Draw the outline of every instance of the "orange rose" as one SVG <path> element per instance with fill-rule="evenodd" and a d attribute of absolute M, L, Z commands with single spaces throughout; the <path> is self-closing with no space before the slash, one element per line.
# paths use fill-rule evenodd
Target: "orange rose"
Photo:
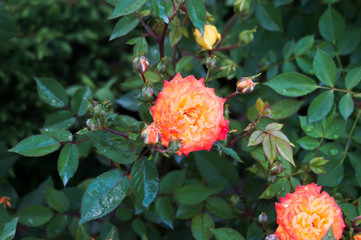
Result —
<path fill-rule="evenodd" d="M 361 234 L 357 234 L 356 236 L 355 234 L 353 239 L 356 240 L 361 240 Z"/>
<path fill-rule="evenodd" d="M 224 140 L 229 129 L 228 126 L 229 121 L 223 117 L 223 106 L 225 99 L 215 96 L 214 89 L 205 87 L 203 78 L 198 81 L 194 76 L 190 76 L 183 78 L 179 73 L 169 82 L 165 80 L 163 90 L 159 94 L 155 104 L 151 109 L 154 121 L 161 133 L 161 143 L 166 147 L 171 140 L 180 139 L 182 146 L 177 153 L 178 155 L 185 154 L 187 157 L 190 152 L 202 150 L 210 150 L 216 140 Z"/>
<path fill-rule="evenodd" d="M 277 222 L 279 225 L 275 233 L 280 240 L 321 240 L 328 231 L 331 226 L 336 239 L 341 239 L 345 224 L 342 217 L 342 213 L 340 207 L 335 203 L 334 198 L 329 196 L 327 192 L 320 193 L 322 187 L 313 183 L 305 186 L 298 186 L 295 192 L 291 194 L 287 194 L 284 198 L 280 198 L 280 203 L 276 203 L 277 218 Z"/>

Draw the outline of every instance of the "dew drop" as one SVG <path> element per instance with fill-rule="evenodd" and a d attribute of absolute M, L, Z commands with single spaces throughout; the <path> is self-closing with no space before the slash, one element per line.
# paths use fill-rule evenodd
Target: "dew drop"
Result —
<path fill-rule="evenodd" d="M 331 147 L 333 148 L 330 148 L 329 153 L 331 156 L 335 156 L 339 153 L 339 149 L 335 147 Z"/>

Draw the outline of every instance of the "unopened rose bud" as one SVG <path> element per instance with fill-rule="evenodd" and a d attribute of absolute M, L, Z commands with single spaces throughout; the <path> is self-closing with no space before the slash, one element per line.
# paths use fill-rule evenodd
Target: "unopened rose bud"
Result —
<path fill-rule="evenodd" d="M 149 67 L 149 62 L 147 58 L 143 56 L 139 57 L 138 57 L 133 60 L 133 67 L 134 71 L 141 73 L 143 73 L 147 71 Z"/>
<path fill-rule="evenodd" d="M 155 123 L 152 123 L 152 124 L 145 127 L 141 133 L 141 136 L 144 141 L 145 144 L 157 144 L 161 137 L 160 132 L 160 130 L 156 127 Z"/>
<path fill-rule="evenodd" d="M 278 162 L 273 163 L 273 165 L 270 170 L 271 174 L 276 175 L 278 175 L 282 173 L 284 169 L 284 167 L 282 163 L 283 162 L 278 161 Z"/>
<path fill-rule="evenodd" d="M 246 30 L 242 31 L 239 35 L 239 38 L 241 42 L 243 45 L 247 45 L 253 42 L 254 38 L 254 32 L 256 32 L 256 28 L 255 28 L 251 30 Z"/>
<path fill-rule="evenodd" d="M 166 61 L 165 63 L 166 59 L 167 58 L 162 58 L 158 65 L 157 66 L 158 71 L 163 74 L 166 72 L 167 68 Z"/>
<path fill-rule="evenodd" d="M 262 212 L 258 217 L 259 222 L 262 223 L 266 223 L 268 220 L 268 215 L 267 217 L 266 213 Z"/>
<path fill-rule="evenodd" d="M 150 87 L 144 87 L 142 90 L 142 96 L 146 98 L 151 98 L 153 96 L 154 92 L 152 88 Z"/>
<path fill-rule="evenodd" d="M 208 69 L 212 69 L 216 66 L 217 60 L 215 55 L 211 55 L 213 56 L 207 58 L 206 61 L 206 65 Z"/>
<path fill-rule="evenodd" d="M 240 94 L 247 94 L 251 93 L 254 89 L 256 84 L 251 80 L 246 80 L 246 78 L 242 78 L 238 80 L 236 85 L 237 87 L 237 92 Z"/>
<path fill-rule="evenodd" d="M 269 183 L 273 183 L 277 180 L 277 176 L 273 175 L 274 176 L 268 176 L 267 181 Z"/>
<path fill-rule="evenodd" d="M 235 0 L 234 5 L 234 9 L 235 13 L 241 15 L 243 17 L 247 17 L 249 15 L 251 6 L 251 0 Z"/>
<path fill-rule="evenodd" d="M 266 236 L 265 240 L 281 240 L 274 234 L 270 234 Z"/>
<path fill-rule="evenodd" d="M 219 34 L 215 26 L 208 24 L 206 24 L 204 28 L 204 34 L 202 35 L 200 31 L 197 29 L 194 30 L 194 34 L 195 40 L 199 46 L 200 46 L 208 50 L 212 50 L 213 46 L 215 45 L 217 41 L 221 39 L 221 34 Z"/>

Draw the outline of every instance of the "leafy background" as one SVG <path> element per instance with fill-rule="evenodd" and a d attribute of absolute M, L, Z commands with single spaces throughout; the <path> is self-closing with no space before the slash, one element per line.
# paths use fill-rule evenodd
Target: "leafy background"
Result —
<path fill-rule="evenodd" d="M 321 1 L 301 0 L 250 1 L 249 10 L 239 11 L 239 1 L 175 0 L 176 13 L 171 2 L 162 0 L 90 1 L 27 0 L 15 1 L 4 0 L 0 4 L 0 59 L 1 97 L 5 103 L 0 110 L 1 131 L 0 166 L 0 196 L 10 196 L 12 207 L 7 210 L 0 208 L 1 238 L 10 239 L 15 235 L 16 239 L 166 239 L 250 239 L 263 239 L 277 228 L 274 204 L 279 197 L 291 192 L 300 184 L 315 182 L 330 194 L 342 208 L 347 226 L 343 238 L 350 239 L 356 226 L 355 218 L 361 214 L 360 194 L 361 172 L 359 145 L 361 141 L 359 120 L 361 67 L 361 2 L 348 0 L 325 0 Z M 226 97 L 234 92 L 237 79 L 262 73 L 256 80 L 260 83 L 250 95 L 238 95 L 227 101 L 231 130 L 227 142 L 217 142 L 211 152 L 198 152 L 190 154 L 188 158 L 175 156 L 166 157 L 155 151 L 150 161 L 139 134 L 145 123 L 152 122 L 149 109 L 152 100 L 141 94 L 143 83 L 141 76 L 131 70 L 131 64 L 140 51 L 149 59 L 150 67 L 145 76 L 157 93 L 162 87 L 163 79 L 170 79 L 178 71 L 184 76 L 209 77 L 208 86 L 215 88 L 218 96 Z M 202 51 L 193 39 L 193 28 L 201 28 L 208 19 L 224 37 L 220 45 L 210 52 Z M 277 136 L 266 131 L 268 126 L 276 126 L 294 145 L 290 154 L 272 152 L 264 139 L 253 141 L 256 133 L 265 133 L 269 138 Z M 87 119 L 105 121 L 108 127 L 127 134 L 128 140 L 108 131 L 94 131 L 83 134 L 75 134 L 84 127 Z M 217 67 L 208 71 L 204 61 L 212 54 L 217 55 Z M 252 42 L 242 42 L 239 36 L 243 31 L 255 29 Z M 88 97 L 100 102 L 109 99 L 113 104 L 94 105 L 88 113 Z M 257 128 L 242 134 L 250 122 L 257 122 Z M 262 112 L 267 105 L 266 100 L 270 106 L 272 117 L 264 116 Z M 263 211 L 268 217 L 267 222 L 260 221 L 258 217 Z M 164 72 L 160 58 L 166 56 Z M 95 106 L 107 113 L 101 117 Z M 22 156 L 6 151 L 10 148 Z M 281 164 L 285 170 L 277 171 Z M 276 122 L 284 125 L 268 125 Z"/>

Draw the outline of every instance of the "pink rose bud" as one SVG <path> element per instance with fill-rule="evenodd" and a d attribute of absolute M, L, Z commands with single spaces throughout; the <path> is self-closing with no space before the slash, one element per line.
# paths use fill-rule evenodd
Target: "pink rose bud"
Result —
<path fill-rule="evenodd" d="M 136 71 L 140 73 L 143 73 L 147 71 L 149 67 L 149 62 L 147 58 L 143 56 L 139 57 L 138 57 L 133 60 L 133 67 L 134 71 Z"/>
<path fill-rule="evenodd" d="M 256 84 L 252 81 L 253 79 L 248 78 L 250 77 L 246 77 L 244 78 L 240 78 L 237 82 L 236 87 L 237 85 L 237 92 L 241 94 L 247 94 L 251 93 L 254 89 Z"/>
<path fill-rule="evenodd" d="M 154 123 L 153 123 L 150 125 L 146 126 L 143 130 L 141 134 L 141 136 L 144 140 L 144 143 L 147 144 L 157 144 L 160 138 L 161 138 L 160 134 L 160 130 L 156 127 Z"/>

